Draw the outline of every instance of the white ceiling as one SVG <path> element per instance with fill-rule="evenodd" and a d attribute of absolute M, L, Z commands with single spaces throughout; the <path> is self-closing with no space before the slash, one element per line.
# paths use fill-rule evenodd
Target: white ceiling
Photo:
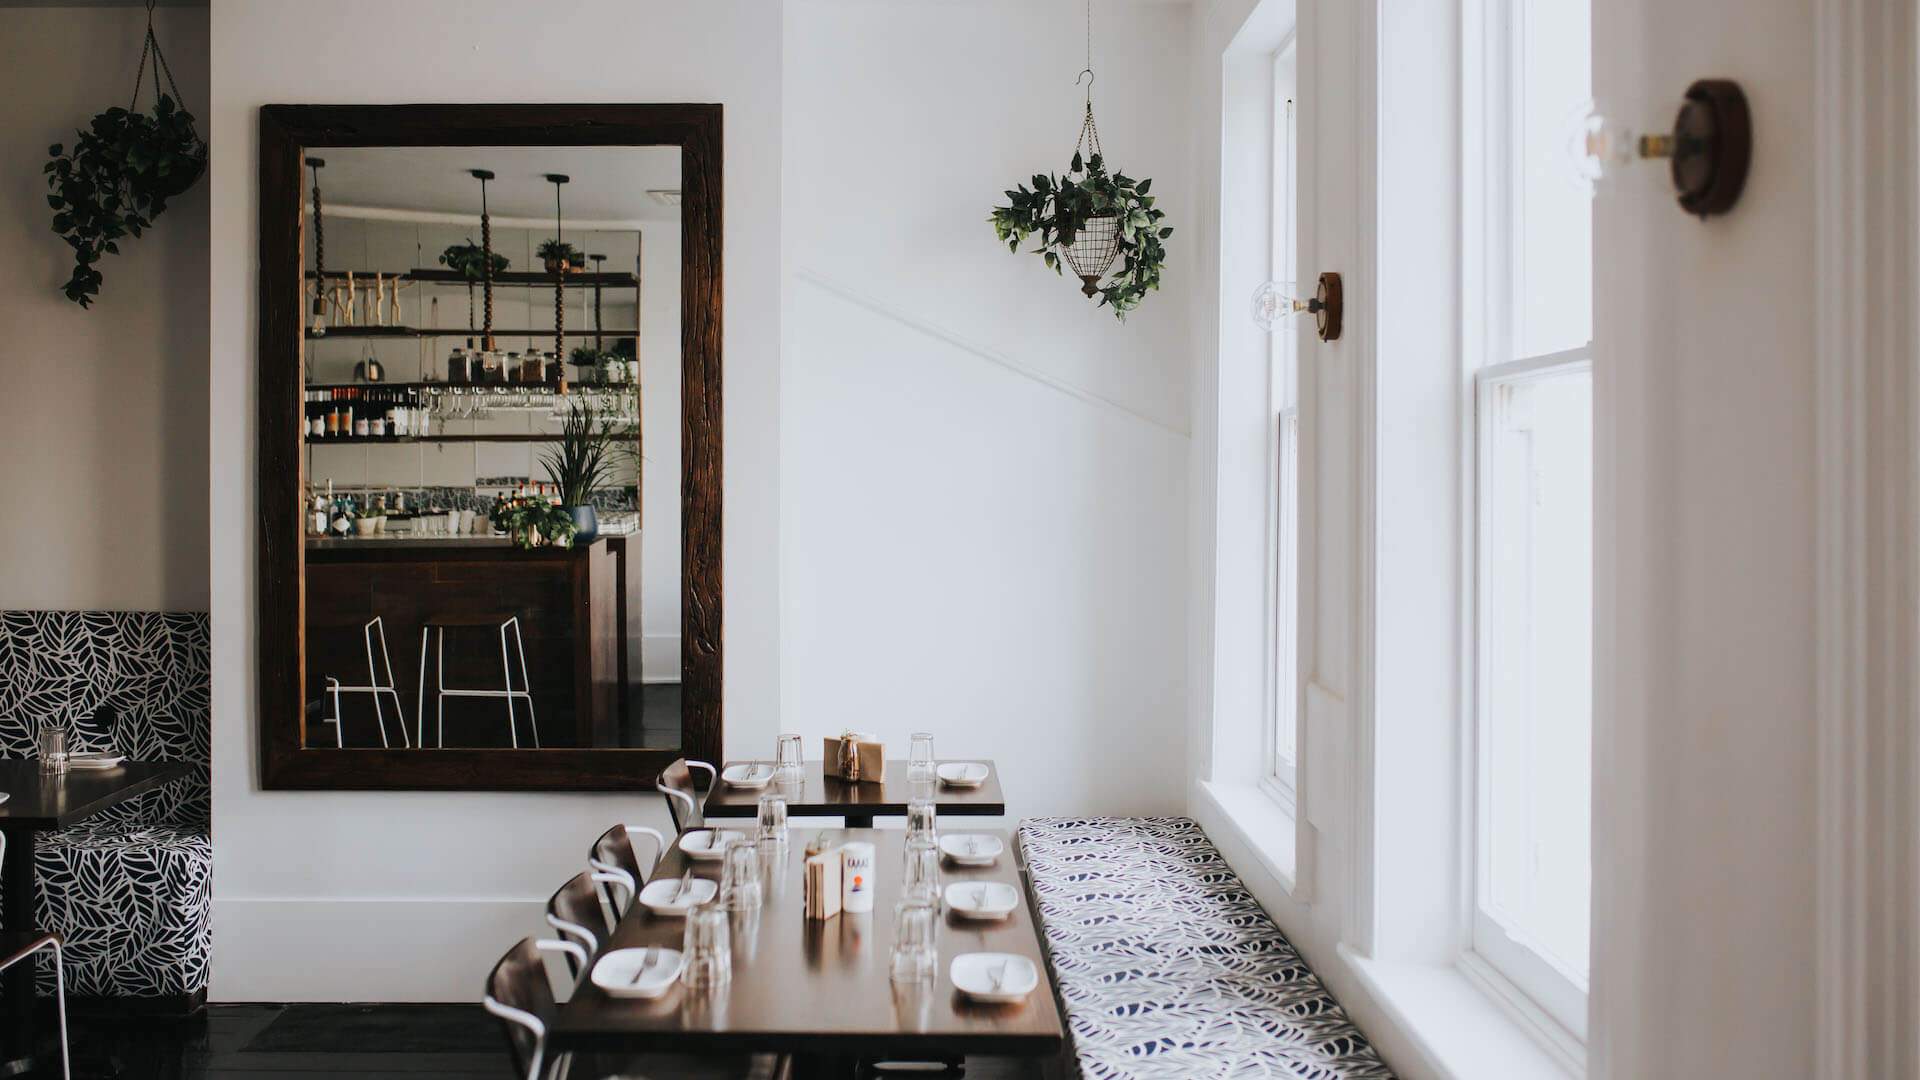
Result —
<path fill-rule="evenodd" d="M 664 205 L 646 193 L 651 189 L 680 188 L 680 149 L 673 146 L 520 148 L 478 147 L 382 148 L 315 148 L 309 153 L 326 161 L 318 176 L 324 202 L 335 205 L 478 215 L 481 185 L 468 172 L 475 168 L 491 169 L 497 176 L 487 184 L 488 210 L 495 216 L 552 220 L 555 209 L 555 186 L 542 178 L 547 172 L 571 176 L 562 193 L 567 220 L 677 219 L 678 207 Z M 304 181 L 310 185 L 313 172 L 305 170 Z"/>

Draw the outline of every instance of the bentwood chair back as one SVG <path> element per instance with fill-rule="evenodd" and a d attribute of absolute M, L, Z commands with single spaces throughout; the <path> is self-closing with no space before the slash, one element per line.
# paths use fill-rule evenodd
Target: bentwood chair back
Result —
<path fill-rule="evenodd" d="M 68 1034 L 64 1004 L 64 970 L 61 939 L 57 934 L 25 928 L 0 932 L 0 972 L 27 960 L 42 950 L 52 950 L 56 980 L 56 1005 L 63 1078 L 71 1080 Z M 6 851 L 6 834 L 0 832 L 0 863 L 4 863 Z M 31 846 L 26 857 L 31 857 Z"/>
<path fill-rule="evenodd" d="M 530 1080 L 547 1080 L 544 1067 L 546 1024 L 555 1011 L 556 1002 L 542 953 L 553 950 L 567 954 L 570 964 L 584 967 L 585 953 L 574 942 L 539 940 L 529 937 L 517 943 L 496 965 L 488 977 L 482 1007 L 501 1021 L 518 1074 Z"/>
<path fill-rule="evenodd" d="M 717 781 L 717 771 L 713 765 L 700 761 L 682 758 L 675 761 L 659 774 L 656 784 L 667 800 L 668 809 L 677 834 L 704 825 L 704 798 L 694 782 L 692 769 L 701 769 L 707 773 L 709 791 Z"/>
<path fill-rule="evenodd" d="M 666 840 L 659 831 L 647 826 L 616 824 L 603 833 L 590 850 L 588 864 L 599 874 L 611 875 L 618 880 L 601 883 L 602 898 L 616 920 L 623 916 L 631 899 L 648 880 L 667 846 Z M 617 895 L 623 886 L 627 894 L 625 903 Z M 641 846 L 645 846 L 646 854 L 640 855 Z"/>
<path fill-rule="evenodd" d="M 547 907 L 546 922 L 566 940 L 577 943 L 589 957 L 605 938 L 610 925 L 602 905 L 600 886 L 624 886 L 621 875 L 589 870 L 576 875 L 561 886 L 550 898 Z M 584 969 L 584 955 L 580 963 L 569 962 L 569 971 L 577 977 Z M 629 893 L 626 898 L 614 900 L 615 910 L 620 910 L 632 899 Z"/>

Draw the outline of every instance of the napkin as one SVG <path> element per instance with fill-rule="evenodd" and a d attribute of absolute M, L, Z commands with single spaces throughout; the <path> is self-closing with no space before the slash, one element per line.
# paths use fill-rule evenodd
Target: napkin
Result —
<path fill-rule="evenodd" d="M 807 857 L 803 865 L 803 905 L 806 918 L 824 920 L 840 913 L 842 906 L 842 856 L 838 847 Z"/>

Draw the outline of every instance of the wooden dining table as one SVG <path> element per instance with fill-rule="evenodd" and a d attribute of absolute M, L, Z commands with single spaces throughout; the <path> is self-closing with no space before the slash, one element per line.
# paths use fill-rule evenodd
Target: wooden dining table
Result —
<path fill-rule="evenodd" d="M 0 792 L 7 796 L 0 804 L 0 834 L 6 838 L 4 858 L 0 858 L 0 926 L 12 931 L 35 928 L 34 834 L 38 832 L 66 827 L 163 785 L 188 776 L 194 766 L 181 762 L 127 762 L 108 770 L 72 770 L 64 774 L 41 773 L 38 759 L 0 759 Z M 31 1053 L 34 1031 L 34 965 L 20 962 L 0 975 L 0 1077 L 31 1071 L 36 1064 Z"/>
<path fill-rule="evenodd" d="M 958 787 L 938 781 L 909 781 L 906 760 L 887 760 L 880 782 L 855 782 L 824 774 L 822 761 L 805 762 L 799 782 L 771 783 L 758 788 L 733 787 L 723 780 L 717 781 L 707 797 L 703 813 L 707 819 L 756 818 L 760 796 L 772 791 L 785 797 L 789 817 L 841 817 L 848 828 L 871 828 L 877 816 L 904 817 L 911 799 L 923 795 L 934 800 L 938 816 L 1005 816 L 1005 807 L 998 769 L 990 759 L 967 759 L 988 766 L 986 781 L 975 787 Z M 725 767 L 746 762 L 729 762 Z"/>
<path fill-rule="evenodd" d="M 584 976 L 569 1001 L 559 1007 L 547 1032 L 551 1051 L 773 1052 L 793 1054 L 798 1076 L 851 1076 L 860 1059 L 896 1058 L 931 1060 L 973 1055 L 1044 1057 L 1059 1053 L 1066 1036 L 1026 890 L 1015 867 L 1012 840 L 1003 830 L 966 830 L 1000 838 L 1006 847 L 990 868 L 942 867 L 942 883 L 999 881 L 1011 884 L 1020 896 L 1020 906 L 1006 919 L 979 922 L 944 910 L 938 933 L 937 973 L 916 983 L 895 983 L 889 973 L 895 907 L 901 887 L 905 834 L 899 830 L 829 830 L 823 833 L 795 829 L 787 851 L 763 858 L 764 903 L 758 911 L 733 914 L 732 976 L 723 988 L 696 991 L 678 983 L 656 1000 L 613 998 Z M 876 894 L 872 913 L 842 913 L 824 921 L 804 918 L 802 879 L 805 841 L 817 836 L 831 846 L 860 839 L 875 844 Z M 1033 962 L 1041 981 L 1023 1002 L 981 1005 L 962 996 L 949 977 L 954 956 L 977 952 L 1015 954 Z M 654 915 L 635 903 L 600 950 L 682 946 L 684 919 Z M 663 857 L 652 878 L 719 877 L 718 861 L 692 861 L 676 846 Z"/>

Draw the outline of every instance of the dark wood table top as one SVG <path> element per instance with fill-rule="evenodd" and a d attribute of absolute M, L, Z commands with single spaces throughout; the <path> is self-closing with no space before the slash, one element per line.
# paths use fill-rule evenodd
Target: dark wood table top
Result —
<path fill-rule="evenodd" d="M 41 774 L 38 759 L 0 759 L 0 791 L 10 796 L 0 804 L 0 829 L 42 830 L 65 827 L 122 802 L 170 782 L 189 776 L 194 766 L 184 762 L 129 762 L 109 770 L 73 770 L 61 775 Z"/>
<path fill-rule="evenodd" d="M 775 792 L 785 795 L 789 816 L 839 816 L 851 811 L 862 815 L 905 816 L 909 800 L 922 793 L 934 798 L 939 816 L 1005 816 L 1005 804 L 997 769 L 990 759 L 954 759 L 986 764 L 990 774 L 978 788 L 957 788 L 936 781 L 915 785 L 906 779 L 908 763 L 903 760 L 887 760 L 882 783 L 852 782 L 824 775 L 821 761 L 806 762 L 802 780 L 790 785 L 772 784 L 757 790 L 730 787 L 725 781 L 717 781 L 704 806 L 706 818 L 755 818 L 762 793 Z"/>
<path fill-rule="evenodd" d="M 955 1054 L 1048 1055 L 1058 1052 L 1065 1034 L 1030 908 L 1014 863 L 1011 839 L 1003 830 L 971 830 L 998 836 L 1009 845 L 993 867 L 973 869 L 942 865 L 942 883 L 991 880 L 1011 883 L 1021 894 L 1021 907 L 1003 921 L 971 921 L 946 913 L 939 931 L 937 972 L 930 981 L 898 986 L 888 976 L 896 903 L 899 897 L 905 833 L 899 830 L 827 830 L 830 843 L 864 840 L 876 844 L 877 887 L 874 912 L 809 922 L 803 916 L 802 879 L 805 842 L 816 833 L 795 828 L 783 873 L 763 883 L 767 897 L 757 919 L 736 914 L 732 941 L 733 975 L 726 988 L 700 993 L 679 985 L 652 1001 L 611 998 L 585 978 L 570 1000 L 559 1008 L 547 1035 L 550 1049 L 742 1050 L 837 1054 Z M 977 1004 L 960 996 L 948 975 L 953 957 L 970 952 L 1012 953 L 1031 960 L 1041 974 L 1041 982 L 1022 1004 Z M 603 950 L 657 945 L 681 948 L 685 920 L 657 917 L 636 905 L 616 928 Z M 653 877 L 718 876 L 718 862 L 690 862 L 676 847 L 665 856 Z"/>

